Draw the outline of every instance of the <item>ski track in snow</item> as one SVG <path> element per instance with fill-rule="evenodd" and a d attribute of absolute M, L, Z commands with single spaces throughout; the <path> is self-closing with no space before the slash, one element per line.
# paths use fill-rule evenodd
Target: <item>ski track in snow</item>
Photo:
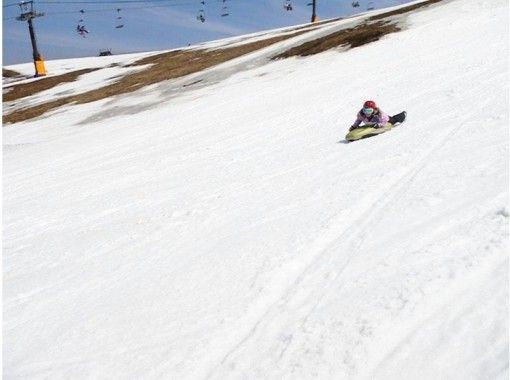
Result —
<path fill-rule="evenodd" d="M 369 234 L 370 226 L 378 223 L 380 217 L 391 204 L 397 202 L 402 192 L 406 191 L 414 178 L 427 163 L 428 158 L 437 150 L 446 144 L 459 130 L 459 126 L 455 124 L 441 136 L 433 144 L 427 143 L 430 148 L 416 158 L 400 173 L 383 184 L 379 184 L 376 195 L 370 194 L 365 196 L 360 205 L 354 205 L 355 212 L 350 214 L 348 219 L 343 215 L 332 221 L 333 226 L 329 227 L 326 233 L 316 240 L 315 247 L 309 248 L 308 260 L 301 259 L 302 268 L 295 269 L 296 275 L 291 276 L 292 281 L 288 283 L 276 302 L 271 303 L 261 316 L 255 316 L 255 323 L 223 358 L 220 363 L 222 367 L 239 349 L 248 344 L 249 339 L 256 340 L 251 344 L 256 346 L 258 341 L 262 340 L 260 336 L 256 337 L 257 331 L 262 324 L 267 329 L 271 330 L 270 321 L 277 319 L 278 314 L 292 315 L 298 312 L 301 316 L 300 328 L 302 329 L 311 314 L 330 290 L 332 284 L 336 283 L 353 258 L 358 254 L 359 247 L 363 244 L 365 235 Z M 307 299 L 305 310 L 287 310 L 295 298 Z M 339 252 L 348 251 L 349 253 L 338 264 L 336 256 Z M 240 334 L 237 329 L 233 334 L 233 339 Z M 295 293 L 315 293 L 305 296 Z M 225 374 L 221 373 L 216 379 L 224 378 Z M 212 372 L 207 378 L 215 377 Z M 331 268 L 337 268 L 334 274 Z M 286 351 L 284 347 L 280 356 Z M 324 279 L 318 283 L 317 279 Z M 308 280 L 311 284 L 304 283 Z"/>

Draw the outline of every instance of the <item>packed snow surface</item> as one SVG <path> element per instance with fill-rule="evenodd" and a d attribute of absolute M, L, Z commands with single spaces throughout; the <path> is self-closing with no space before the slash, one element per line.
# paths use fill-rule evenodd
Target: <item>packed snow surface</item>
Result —
<path fill-rule="evenodd" d="M 6 379 L 463 379 L 506 379 L 508 375 L 508 226 L 509 210 L 508 1 L 456 0 L 439 3 L 407 16 L 404 30 L 359 48 L 270 62 L 258 60 L 256 54 L 234 60 L 199 74 L 211 80 L 198 87 L 175 85 L 191 78 L 166 82 L 128 95 L 56 110 L 39 118 L 3 128 L 3 365 Z M 346 144 L 344 137 L 363 101 L 372 98 L 390 115 L 406 109 L 409 118 L 403 125 L 377 137 Z M 75 82 L 74 93 L 82 86 L 97 86 L 99 72 L 108 81 L 112 73 L 106 69 Z M 74 61 L 62 61 L 61 71 L 69 70 Z M 324 26 L 337 27 L 346 20 Z"/>

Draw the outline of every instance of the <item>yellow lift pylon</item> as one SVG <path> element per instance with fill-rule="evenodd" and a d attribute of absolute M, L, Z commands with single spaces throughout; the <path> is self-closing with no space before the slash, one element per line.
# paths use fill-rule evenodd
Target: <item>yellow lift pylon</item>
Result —
<path fill-rule="evenodd" d="M 37 17 L 44 16 L 44 13 L 39 13 L 34 11 L 33 5 L 33 1 L 22 1 L 19 5 L 21 9 L 21 15 L 15 19 L 22 21 L 27 21 L 32 45 L 33 53 L 33 58 L 35 69 L 35 76 L 37 77 L 46 75 L 46 71 L 43 59 L 38 50 L 37 45 L 36 39 L 35 32 L 32 20 Z"/>

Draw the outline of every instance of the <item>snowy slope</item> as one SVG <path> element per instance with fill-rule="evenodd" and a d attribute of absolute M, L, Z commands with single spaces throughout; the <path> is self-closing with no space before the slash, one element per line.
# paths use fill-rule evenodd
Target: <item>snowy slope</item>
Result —
<path fill-rule="evenodd" d="M 206 85 L 177 92 L 174 80 L 122 97 L 57 110 L 40 118 L 3 128 L 3 357 L 5 378 L 100 379 L 504 379 L 508 378 L 508 117 L 508 1 L 452 0 L 419 11 L 407 17 L 407 29 L 360 48 L 262 64 L 257 59 L 268 51 L 233 61 L 202 74 L 212 80 Z M 390 114 L 406 109 L 410 118 L 404 125 L 377 137 L 349 144 L 342 140 L 362 101 L 372 97 Z"/>

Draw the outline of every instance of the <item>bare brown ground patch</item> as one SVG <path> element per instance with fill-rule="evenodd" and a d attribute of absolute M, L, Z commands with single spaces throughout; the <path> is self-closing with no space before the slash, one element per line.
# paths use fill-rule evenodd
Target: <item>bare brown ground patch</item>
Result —
<path fill-rule="evenodd" d="M 442 1 L 444 0 L 430 0 L 417 4 L 412 5 L 395 10 L 370 17 L 369 20 L 378 20 L 389 17 L 406 13 L 411 12 L 420 8 L 425 7 Z"/>
<path fill-rule="evenodd" d="M 13 70 L 3 68 L 2 75 L 3 77 L 8 78 L 16 77 L 21 76 L 21 74 Z"/>
<path fill-rule="evenodd" d="M 116 82 L 107 86 L 80 94 L 52 101 L 32 107 L 15 111 L 2 117 L 4 124 L 24 121 L 41 115 L 48 111 L 66 104 L 80 104 L 87 103 L 126 93 L 132 92 L 149 85 L 195 73 L 227 61 L 271 45 L 306 32 L 307 30 L 303 29 L 290 34 L 266 39 L 234 47 L 212 50 L 179 50 L 160 54 L 144 58 L 130 65 L 135 66 L 151 64 L 149 68 L 139 72 L 124 76 Z M 18 95 L 11 95 L 10 99 L 18 99 L 22 97 L 19 93 L 24 90 L 26 94 L 31 94 L 41 90 L 28 86 L 24 89 L 18 89 Z M 54 81 L 61 81 L 62 77 L 58 75 Z M 36 85 L 39 81 L 35 81 L 32 86 Z"/>
<path fill-rule="evenodd" d="M 19 84 L 9 87 L 10 91 L 3 95 L 3 101 L 11 101 L 30 96 L 42 91 L 52 88 L 61 83 L 71 82 L 81 75 L 94 71 L 99 69 L 83 69 L 60 75 L 43 78 L 33 82 Z"/>
<path fill-rule="evenodd" d="M 307 56 L 320 53 L 335 48 L 342 46 L 353 48 L 376 41 L 385 35 L 402 30 L 397 24 L 386 19 L 392 16 L 408 13 L 420 8 L 442 1 L 443 0 L 430 0 L 425 2 L 405 7 L 392 11 L 373 16 L 367 19 L 367 21 L 352 28 L 347 28 L 318 39 L 304 43 L 302 45 L 294 47 L 281 54 L 274 57 L 271 59 L 280 59 L 295 56 Z"/>
<path fill-rule="evenodd" d="M 310 41 L 290 49 L 281 54 L 275 56 L 271 59 L 277 59 L 288 58 L 294 56 L 307 56 L 317 54 L 335 48 L 348 45 L 352 48 L 376 41 L 386 34 L 397 32 L 401 29 L 394 24 L 380 21 L 379 22 L 368 24 L 364 23 L 352 28 L 347 28 L 331 34 L 319 39 Z"/>

